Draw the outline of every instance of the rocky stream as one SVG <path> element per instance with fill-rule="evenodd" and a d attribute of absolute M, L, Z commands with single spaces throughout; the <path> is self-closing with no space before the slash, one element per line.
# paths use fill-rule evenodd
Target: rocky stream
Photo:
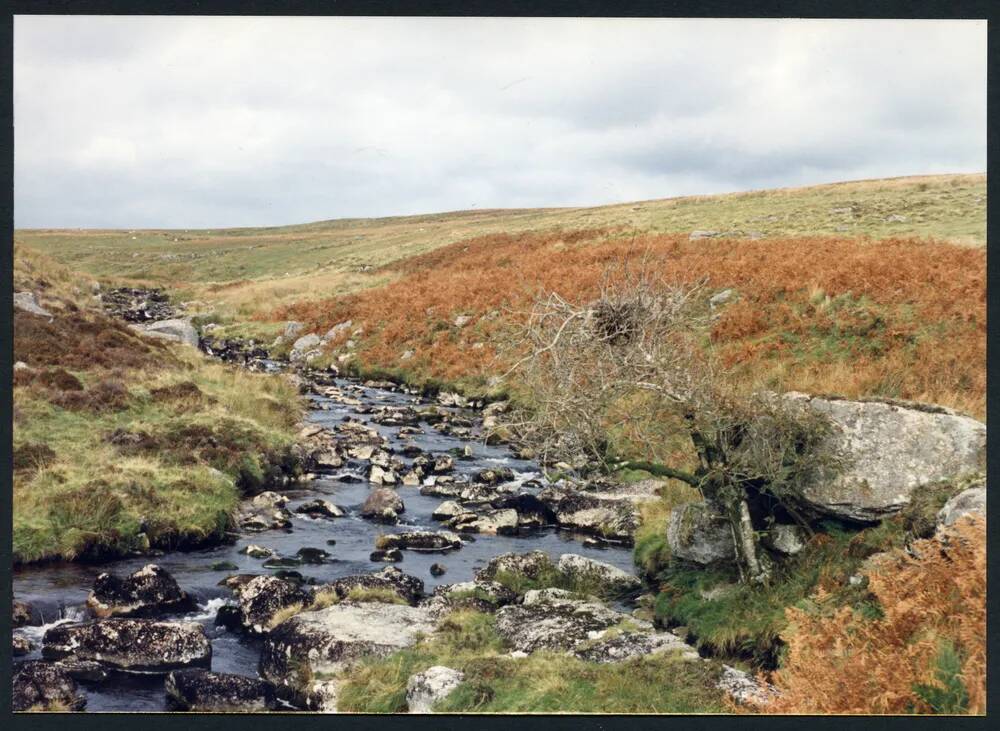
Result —
<path fill-rule="evenodd" d="M 67 706 L 93 711 L 155 711 L 171 709 L 332 709 L 336 702 L 322 695 L 285 692 L 295 652 L 324 656 L 331 671 L 345 666 L 347 659 L 386 654 L 409 643 L 416 628 L 433 629 L 434 619 L 450 606 L 449 586 L 504 606 L 515 652 L 556 645 L 568 649 L 632 613 L 623 601 L 568 604 L 576 625 L 560 625 L 557 617 L 568 601 L 557 590 L 516 597 L 492 580 L 499 566 L 544 563 L 566 573 L 590 572 L 634 598 L 642 588 L 633 568 L 629 537 L 636 523 L 638 502 L 655 496 L 654 485 L 578 494 L 540 483 L 540 467 L 505 445 L 486 444 L 481 429 L 492 410 L 467 408 L 460 397 L 447 395 L 431 400 L 387 383 L 362 383 L 326 375 L 305 385 L 312 405 L 300 437 L 316 457 L 307 479 L 246 499 L 232 541 L 212 548 L 132 557 L 101 564 L 67 563 L 21 567 L 14 574 L 14 594 L 23 614 L 16 622 L 15 705 L 29 706 L 37 696 L 63 695 Z M 325 590 L 345 599 L 353 586 L 397 593 L 407 604 L 343 602 L 307 615 L 337 614 L 318 626 L 323 637 L 308 639 L 304 615 L 279 623 L 276 614 Z M 644 636 L 625 655 L 684 645 L 676 638 L 643 622 Z M 544 619 L 551 624 L 539 634 L 526 631 Z M 573 627 L 579 636 L 563 637 Z"/>

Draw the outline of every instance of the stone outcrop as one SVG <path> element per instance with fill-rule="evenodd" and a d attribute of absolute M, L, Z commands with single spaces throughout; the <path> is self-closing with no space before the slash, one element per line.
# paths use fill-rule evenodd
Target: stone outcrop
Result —
<path fill-rule="evenodd" d="M 50 628 L 44 635 L 42 652 L 45 659 L 60 659 L 94 661 L 113 669 L 129 672 L 146 673 L 162 673 L 191 666 L 207 666 L 211 660 L 212 648 L 201 624 L 194 622 L 172 622 L 147 619 L 111 618 L 79 623 L 67 623 Z"/>
<path fill-rule="evenodd" d="M 592 633 L 600 632 L 627 619 L 628 615 L 613 610 L 602 603 L 554 598 L 548 601 L 501 607 L 496 614 L 496 632 L 514 650 L 530 653 L 540 650 L 570 650 L 590 637 Z"/>
<path fill-rule="evenodd" d="M 565 576 L 575 584 L 591 586 L 605 595 L 623 595 L 632 592 L 638 592 L 642 586 L 641 581 L 634 575 L 610 564 L 575 554 L 562 554 L 557 561 L 556 567 Z"/>
<path fill-rule="evenodd" d="M 301 613 L 281 624 L 266 637 L 262 650 L 259 669 L 262 677 L 276 683 L 294 685 L 297 674 L 306 669 L 314 673 L 335 673 L 366 657 L 384 657 L 415 643 L 419 635 L 431 633 L 436 626 L 429 611 L 403 604 L 342 602 L 323 609 Z"/>
<path fill-rule="evenodd" d="M 274 684 L 246 676 L 211 672 L 199 669 L 170 672 L 165 681 L 165 687 L 168 705 L 172 710 L 216 712 L 256 712 L 270 710 L 276 708 L 276 696 Z"/>
<path fill-rule="evenodd" d="M 52 318 L 52 313 L 40 306 L 37 301 L 33 292 L 16 292 L 13 296 L 13 304 L 16 309 L 35 315 Z"/>
<path fill-rule="evenodd" d="M 964 516 L 986 514 L 986 484 L 984 483 L 968 488 L 950 498 L 938 513 L 937 518 L 938 529 L 953 525 Z"/>
<path fill-rule="evenodd" d="M 411 605 L 415 605 L 424 593 L 424 584 L 421 579 L 406 573 L 395 567 L 389 566 L 375 573 L 351 575 L 341 578 L 329 584 L 325 588 L 334 592 L 339 599 L 346 599 L 351 591 L 356 588 L 372 590 L 379 590 L 392 592 Z"/>
<path fill-rule="evenodd" d="M 193 608 L 193 602 L 168 572 L 154 564 L 149 564 L 123 579 L 108 573 L 99 574 L 86 601 L 88 607 L 95 616 L 102 618 L 116 616 L 150 616 L 156 614 L 189 610 Z"/>
<path fill-rule="evenodd" d="M 787 401 L 828 417 L 834 428 L 823 447 L 840 462 L 837 470 L 827 470 L 799 487 L 806 506 L 820 513 L 857 521 L 875 521 L 900 510 L 917 490 L 937 482 L 955 479 L 985 470 L 986 425 L 976 420 L 941 407 L 883 400 L 855 401 L 822 398 L 793 393 L 784 395 Z"/>

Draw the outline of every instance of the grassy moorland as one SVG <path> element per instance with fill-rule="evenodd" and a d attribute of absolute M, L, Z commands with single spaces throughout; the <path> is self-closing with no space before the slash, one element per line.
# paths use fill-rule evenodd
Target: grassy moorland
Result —
<path fill-rule="evenodd" d="M 607 228 L 654 233 L 687 233 L 694 230 L 742 233 L 749 236 L 776 237 L 825 234 L 841 236 L 900 237 L 930 237 L 979 248 L 986 244 L 986 191 L 984 174 L 912 177 L 840 183 L 802 188 L 687 197 L 584 208 L 485 210 L 374 219 L 345 219 L 282 227 L 203 230 L 18 230 L 14 239 L 52 256 L 71 267 L 103 279 L 141 281 L 164 285 L 224 317 L 240 319 L 275 306 L 351 292 L 385 283 L 393 275 L 386 265 L 474 237 L 555 229 L 565 230 Z"/>
<path fill-rule="evenodd" d="M 141 337 L 89 305 L 91 284 L 45 257 L 19 248 L 15 258 L 15 289 L 35 291 L 52 318 L 14 311 L 14 356 L 28 367 L 14 371 L 14 486 L 13 545 L 15 562 L 57 558 L 100 557 L 157 547 L 197 544 L 217 540 L 225 530 L 242 490 L 261 482 L 291 445 L 299 415 L 298 394 L 288 382 L 240 372 L 209 362 L 191 349 Z"/>

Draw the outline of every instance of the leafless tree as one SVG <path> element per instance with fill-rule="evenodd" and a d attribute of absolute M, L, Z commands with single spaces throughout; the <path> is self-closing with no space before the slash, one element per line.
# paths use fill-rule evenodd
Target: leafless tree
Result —
<path fill-rule="evenodd" d="M 509 413 L 505 426 L 535 448 L 546 464 L 560 459 L 573 465 L 596 464 L 606 468 L 632 466 L 694 485 L 726 516 L 732 526 L 741 574 L 749 582 L 767 581 L 770 571 L 766 556 L 760 552 L 748 504 L 749 494 L 769 493 L 805 525 L 795 508 L 795 487 L 807 471 L 829 465 L 819 446 L 828 426 L 820 417 L 767 393 L 739 393 L 714 355 L 708 335 L 712 316 L 706 281 L 684 284 L 666 282 L 644 261 L 632 268 L 626 261 L 607 268 L 597 298 L 577 304 L 552 291 L 538 296 L 515 340 L 523 355 L 511 369 L 530 396 L 530 403 Z M 653 445 L 663 437 L 664 423 L 676 424 L 690 441 L 697 466 L 688 470 L 649 461 L 614 461 L 614 436 L 627 431 L 631 444 Z"/>

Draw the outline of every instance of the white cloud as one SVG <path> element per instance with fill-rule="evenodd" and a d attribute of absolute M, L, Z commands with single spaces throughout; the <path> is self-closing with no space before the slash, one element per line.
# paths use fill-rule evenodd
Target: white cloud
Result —
<path fill-rule="evenodd" d="M 19 17 L 15 18 L 15 217 L 17 226 L 206 226 L 279 224 L 345 216 L 388 215 L 479 207 L 578 205 L 874 176 L 985 169 L 986 25 L 971 21 L 798 21 L 358 18 Z"/>

